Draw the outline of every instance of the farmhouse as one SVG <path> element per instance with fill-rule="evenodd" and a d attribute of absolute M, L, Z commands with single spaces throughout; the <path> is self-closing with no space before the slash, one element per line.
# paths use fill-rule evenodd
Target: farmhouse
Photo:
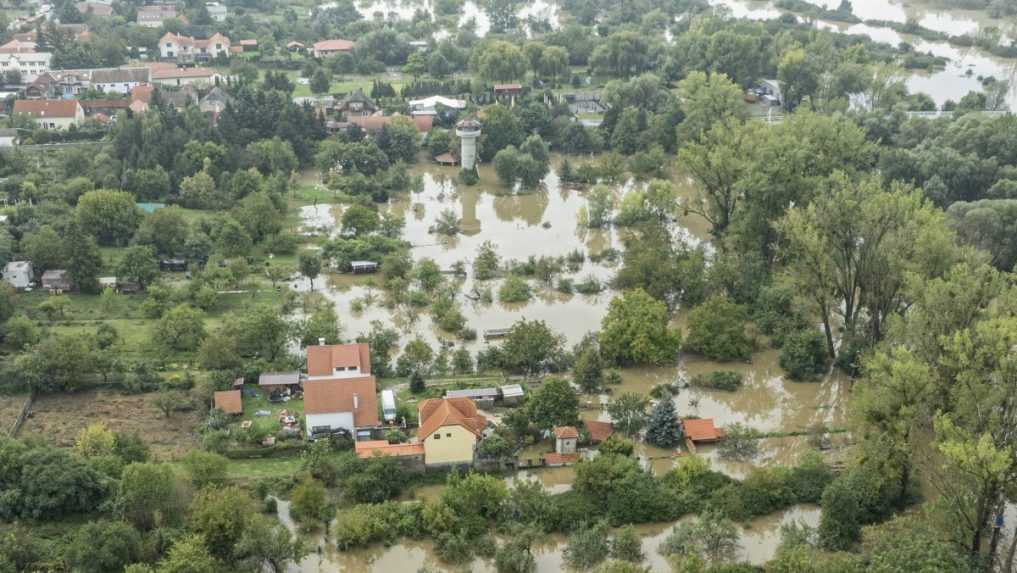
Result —
<path fill-rule="evenodd" d="M 175 60 L 179 62 L 188 61 L 206 62 L 211 59 L 221 56 L 228 56 L 230 49 L 230 40 L 220 33 L 216 33 L 205 39 L 201 39 L 167 32 L 159 41 L 160 54 L 161 58 Z"/>
<path fill-rule="evenodd" d="M 336 433 L 347 433 L 356 437 L 357 429 L 377 427 L 379 423 L 375 377 L 368 375 L 351 378 L 320 380 L 310 380 L 304 383 L 304 401 L 305 423 L 309 440 Z"/>
<path fill-rule="evenodd" d="M 39 126 L 45 129 L 65 129 L 84 120 L 85 116 L 82 106 L 75 100 L 17 100 L 14 105 L 13 113 L 27 115 L 33 118 Z"/>
<path fill-rule="evenodd" d="M 307 366 L 308 380 L 325 380 L 357 378 L 371 375 L 369 346 L 365 343 L 329 345 L 324 345 L 324 340 L 319 340 L 319 345 L 307 347 Z"/>
<path fill-rule="evenodd" d="M 176 4 L 156 4 L 158 5 L 143 6 L 137 9 L 137 22 L 140 26 L 152 28 L 158 28 L 162 26 L 164 20 L 175 18 L 177 17 Z"/>
<path fill-rule="evenodd" d="M 417 434 L 418 441 L 424 444 L 425 466 L 442 466 L 469 465 L 473 463 L 476 446 L 487 423 L 486 418 L 479 414 L 473 401 L 468 398 L 452 398 L 450 399 L 428 399 L 418 403 L 418 415 L 420 422 Z"/>
<path fill-rule="evenodd" d="M 317 42 L 312 45 L 312 53 L 315 58 L 323 58 L 340 53 L 346 53 L 352 51 L 354 43 L 348 40 L 340 39 L 333 39 L 331 40 L 325 40 Z"/>

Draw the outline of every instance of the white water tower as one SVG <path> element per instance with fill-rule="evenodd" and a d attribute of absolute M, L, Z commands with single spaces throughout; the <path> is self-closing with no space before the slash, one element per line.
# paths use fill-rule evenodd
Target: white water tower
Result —
<path fill-rule="evenodd" d="M 460 138 L 461 142 L 460 162 L 463 170 L 472 170 L 476 167 L 477 147 L 477 140 L 481 134 L 481 124 L 475 119 L 469 118 L 461 121 L 456 125 L 456 135 Z"/>

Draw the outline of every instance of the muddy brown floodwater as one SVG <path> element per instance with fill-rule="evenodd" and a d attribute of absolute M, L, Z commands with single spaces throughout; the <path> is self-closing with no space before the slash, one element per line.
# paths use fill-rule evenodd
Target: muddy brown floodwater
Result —
<path fill-rule="evenodd" d="M 279 520 L 295 533 L 303 536 L 311 548 L 320 548 L 320 552 L 314 551 L 300 562 L 289 567 L 288 573 L 371 573 L 414 572 L 423 567 L 436 571 L 448 572 L 471 571 L 479 573 L 493 573 L 495 569 L 491 560 L 477 559 L 465 566 L 453 566 L 442 563 L 434 553 L 433 544 L 427 541 L 405 540 L 390 546 L 379 545 L 342 552 L 337 550 L 333 542 L 319 534 L 299 534 L 290 516 L 289 502 L 282 500 L 277 503 Z M 800 505 L 738 525 L 740 536 L 738 555 L 740 560 L 759 565 L 772 559 L 779 544 L 782 526 L 797 522 L 815 527 L 819 524 L 820 508 L 810 505 Z M 671 571 L 666 559 L 657 550 L 672 531 L 674 524 L 645 524 L 636 527 L 642 538 L 644 563 L 657 573 Z M 566 540 L 563 535 L 547 535 L 533 547 L 538 573 L 565 571 L 564 552 Z"/>
<path fill-rule="evenodd" d="M 580 223 L 580 213 L 587 204 L 584 192 L 561 186 L 556 174 L 550 172 L 539 191 L 514 195 L 498 183 L 490 165 L 480 166 L 481 183 L 471 187 L 458 184 L 455 169 L 428 165 L 413 169 L 423 178 L 423 190 L 394 197 L 386 208 L 405 218 L 404 239 L 411 244 L 414 261 L 430 258 L 446 270 L 460 260 L 469 268 L 481 244 L 491 241 L 503 261 L 523 261 L 532 256 L 562 256 L 578 250 L 588 257 L 609 248 L 622 249 L 621 232 L 614 229 L 589 229 Z M 542 320 L 565 337 L 570 345 L 578 342 L 586 333 L 597 330 L 613 294 L 609 289 L 597 295 L 564 295 L 531 281 L 536 296 L 523 304 L 481 303 L 459 296 L 468 326 L 481 333 L 486 329 L 507 328 L 519 319 Z M 315 290 L 336 304 L 345 336 L 352 337 L 369 330 L 371 321 L 378 320 L 399 330 L 403 343 L 417 336 L 433 344 L 451 338 L 435 326 L 426 312 L 403 308 L 392 310 L 383 306 L 384 292 L 379 286 L 380 277 L 330 274 L 315 282 Z M 305 229 L 323 229 L 334 237 L 342 207 L 331 205 L 303 206 L 301 215 Z M 605 283 L 616 273 L 617 263 L 586 261 L 578 272 L 566 275 L 578 282 L 592 276 Z M 707 229 L 704 220 L 692 215 L 681 218 L 675 232 L 697 245 L 705 240 Z M 442 212 L 451 209 L 461 220 L 463 233 L 451 238 L 429 232 Z M 501 280 L 494 280 L 475 285 L 471 277 L 463 283 L 460 293 L 471 293 L 475 287 L 490 289 L 496 296 Z M 618 199 L 641 185 L 630 181 L 615 187 Z M 686 197 L 692 191 L 685 177 L 676 177 L 679 194 Z M 311 285 L 303 278 L 292 282 L 293 289 L 305 293 Z M 354 311 L 355 302 L 374 301 Z"/>

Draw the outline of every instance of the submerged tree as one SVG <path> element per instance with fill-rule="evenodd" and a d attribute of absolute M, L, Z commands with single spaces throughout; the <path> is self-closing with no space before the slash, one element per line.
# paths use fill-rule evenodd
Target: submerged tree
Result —
<path fill-rule="evenodd" d="M 678 420 L 673 400 L 669 397 L 664 397 L 656 402 L 652 410 L 647 424 L 646 441 L 661 448 L 673 448 L 681 442 L 683 433 L 681 424 Z"/>

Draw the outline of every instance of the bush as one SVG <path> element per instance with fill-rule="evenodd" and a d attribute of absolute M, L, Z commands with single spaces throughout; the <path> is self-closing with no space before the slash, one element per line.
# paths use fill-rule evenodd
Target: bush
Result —
<path fill-rule="evenodd" d="M 810 329 L 797 332 L 788 336 L 780 352 L 779 363 L 792 380 L 815 380 L 825 374 L 829 364 L 829 358 L 825 336 L 817 330 Z"/>
<path fill-rule="evenodd" d="M 688 323 L 689 334 L 685 344 L 687 349 L 700 353 L 709 358 L 724 361 L 749 360 L 753 349 L 753 342 L 746 333 L 747 312 L 743 306 L 738 305 L 724 295 L 711 297 L 691 311 Z"/>
<path fill-rule="evenodd" d="M 758 455 L 760 432 L 739 423 L 733 423 L 726 428 L 724 438 L 718 443 L 718 452 L 723 459 L 746 461 L 750 460 Z"/>
<path fill-rule="evenodd" d="M 608 557 L 610 550 L 608 539 L 608 526 L 604 521 L 590 526 L 583 527 L 569 536 L 567 545 L 564 551 L 564 560 L 574 569 L 588 569 L 598 564 Z"/>
<path fill-rule="evenodd" d="M 532 293 L 528 283 L 522 278 L 514 275 L 506 278 L 498 291 L 499 300 L 504 303 L 521 303 L 529 301 L 532 297 Z"/>
<path fill-rule="evenodd" d="M 738 390 L 741 386 L 743 382 L 743 375 L 737 372 L 722 370 L 693 376 L 690 381 L 690 385 L 695 387 L 726 391 L 732 392 Z"/>

